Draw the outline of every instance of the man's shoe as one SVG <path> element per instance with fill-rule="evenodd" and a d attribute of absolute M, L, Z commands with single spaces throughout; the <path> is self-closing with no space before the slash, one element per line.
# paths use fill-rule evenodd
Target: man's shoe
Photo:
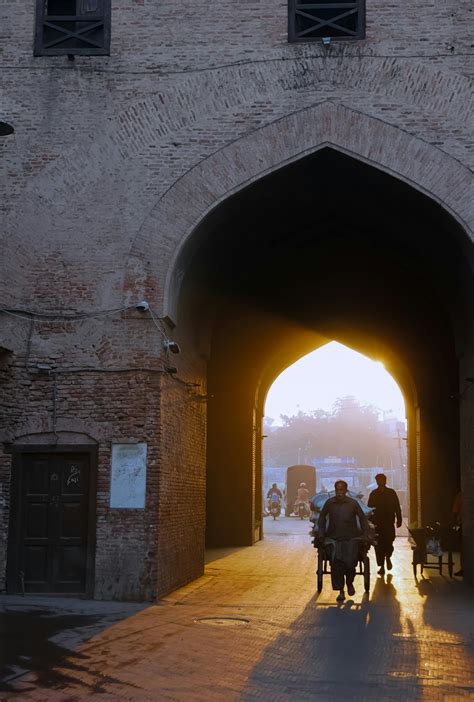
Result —
<path fill-rule="evenodd" d="M 385 574 L 385 570 L 383 566 L 382 567 L 381 566 L 377 572 L 379 575 L 383 575 Z"/>
<path fill-rule="evenodd" d="M 387 557 L 386 560 L 387 570 L 391 570 L 392 568 L 392 563 L 390 557 Z"/>
<path fill-rule="evenodd" d="M 341 602 L 345 600 L 345 597 L 344 590 L 341 590 L 339 593 L 339 594 L 336 599 L 337 602 Z"/>
<path fill-rule="evenodd" d="M 463 571 L 462 569 L 458 571 L 453 574 L 454 576 L 459 577 L 463 577 Z"/>
<path fill-rule="evenodd" d="M 349 596 L 353 596 L 355 593 L 355 589 L 352 583 L 348 584 L 347 585 L 347 591 Z"/>

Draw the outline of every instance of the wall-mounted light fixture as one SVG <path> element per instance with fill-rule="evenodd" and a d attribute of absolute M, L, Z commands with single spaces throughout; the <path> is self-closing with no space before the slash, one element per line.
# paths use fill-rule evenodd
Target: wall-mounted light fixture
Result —
<path fill-rule="evenodd" d="M 168 351 L 170 351 L 175 354 L 179 354 L 181 351 L 180 347 L 178 343 L 169 339 L 165 339 L 164 342 L 164 348 Z"/>
<path fill-rule="evenodd" d="M 145 299 L 135 304 L 136 309 L 141 312 L 149 312 L 154 323 L 156 327 L 160 330 L 164 337 L 163 344 L 164 349 L 168 352 L 175 354 L 179 354 L 181 351 L 179 344 L 171 339 L 167 338 L 166 333 L 166 329 L 161 319 L 156 317 L 148 302 Z"/>

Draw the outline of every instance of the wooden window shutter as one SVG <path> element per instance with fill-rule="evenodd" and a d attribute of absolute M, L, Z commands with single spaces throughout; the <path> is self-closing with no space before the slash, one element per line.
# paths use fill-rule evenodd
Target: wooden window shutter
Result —
<path fill-rule="evenodd" d="M 365 35 L 365 5 L 364 0 L 355 0 L 344 2 L 337 0 L 326 0 L 326 2 L 313 2 L 309 0 L 289 0 L 289 30 L 288 37 L 290 42 L 321 40 L 325 38 L 336 39 L 362 39 Z"/>
<path fill-rule="evenodd" d="M 37 0 L 36 11 L 36 27 L 34 52 L 35 56 L 53 55 L 109 55 L 110 48 L 111 0 Z"/>

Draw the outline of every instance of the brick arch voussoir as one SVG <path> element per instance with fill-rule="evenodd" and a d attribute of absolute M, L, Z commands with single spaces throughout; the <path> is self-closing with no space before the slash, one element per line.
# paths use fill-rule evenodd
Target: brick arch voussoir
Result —
<path fill-rule="evenodd" d="M 129 170 L 131 160 L 138 157 L 151 146 L 157 146 L 177 130 L 188 127 L 209 114 L 218 114 L 230 109 L 239 113 L 251 110 L 257 95 L 260 100 L 271 100 L 272 104 L 289 104 L 293 101 L 321 100 L 341 90 L 348 100 L 352 90 L 388 104 L 401 101 L 406 106 L 420 107 L 425 114 L 437 114 L 459 128 L 467 125 L 472 109 L 468 98 L 471 83 L 468 78 L 412 61 L 400 63 L 395 57 L 380 62 L 344 60 L 330 63 L 323 57 L 300 58 L 283 56 L 246 65 L 226 66 L 180 78 L 163 79 L 159 94 L 145 95 L 133 101 L 115 115 L 108 128 L 94 136 L 93 148 L 85 150 L 82 144 L 72 146 L 29 179 L 26 188 L 29 198 L 21 203 L 22 210 L 31 199 L 32 218 L 53 189 L 59 202 L 67 198 L 73 181 L 75 196 L 89 188 L 94 188 L 103 177 L 103 163 L 115 164 L 118 169 Z M 15 227 L 17 218 L 12 218 Z"/>
<path fill-rule="evenodd" d="M 83 441 L 76 440 L 72 443 L 88 443 L 95 444 L 108 437 L 107 427 L 98 429 L 93 423 L 78 419 L 59 418 L 53 430 L 50 417 L 32 417 L 18 425 L 0 432 L 0 441 L 13 444 L 30 443 L 43 443 L 47 442 L 60 445 L 64 443 L 71 443 L 71 436 L 77 437 Z"/>
<path fill-rule="evenodd" d="M 228 198 L 257 180 L 324 147 L 334 148 L 396 177 L 428 196 L 447 210 L 473 241 L 474 216 L 471 205 L 472 175 L 466 167 L 450 155 L 399 128 L 340 104 L 328 102 L 293 112 L 223 147 L 193 167 L 175 182 L 160 198 L 144 223 L 132 247 L 130 261 L 136 275 L 137 260 L 148 272 L 161 271 L 164 278 L 160 296 L 153 301 L 160 313 L 176 322 L 176 306 L 180 283 L 187 267 L 183 252 L 185 245 L 190 243 L 199 223 L 216 207 Z"/>

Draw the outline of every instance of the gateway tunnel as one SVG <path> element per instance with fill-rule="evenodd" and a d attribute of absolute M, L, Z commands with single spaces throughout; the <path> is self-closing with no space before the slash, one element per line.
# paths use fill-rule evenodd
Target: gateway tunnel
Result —
<path fill-rule="evenodd" d="M 470 332 L 468 310 L 473 289 L 467 254 L 468 243 L 463 229 L 442 206 L 404 181 L 332 148 L 323 148 L 251 183 L 216 207 L 200 223 L 181 250 L 177 265 L 182 274 L 178 305 L 178 338 L 192 338 L 207 366 L 207 488 L 206 541 L 209 546 L 249 545 L 261 538 L 262 420 L 266 393 L 276 377 L 295 360 L 334 339 L 382 363 L 401 388 L 406 404 L 408 423 L 408 464 L 410 521 L 448 520 L 452 497 L 459 485 L 463 434 L 460 425 L 465 380 L 460 366 Z"/>

